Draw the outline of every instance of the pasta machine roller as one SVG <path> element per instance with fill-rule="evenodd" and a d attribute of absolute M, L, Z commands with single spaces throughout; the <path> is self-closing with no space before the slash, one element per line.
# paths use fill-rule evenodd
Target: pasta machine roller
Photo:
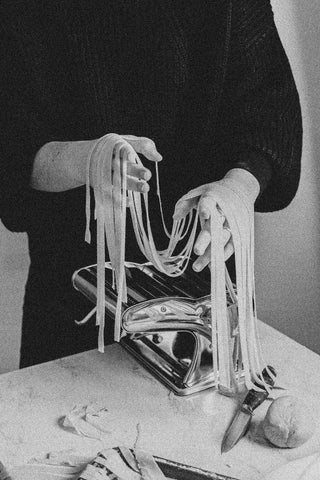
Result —
<path fill-rule="evenodd" d="M 150 264 L 140 264 L 126 263 L 127 303 L 123 305 L 121 344 L 127 350 L 158 379 L 177 395 L 189 395 L 215 386 L 211 344 L 211 310 L 210 285 L 197 275 L 189 272 L 178 277 L 171 278 L 159 272 Z M 76 271 L 73 276 L 73 286 L 91 301 L 96 303 L 97 266 L 89 266 Z M 227 291 L 227 307 L 229 323 L 229 338 L 233 357 L 238 359 L 239 341 L 236 303 L 232 302 L 230 295 Z M 106 321 L 113 321 L 116 309 L 117 295 L 112 286 L 112 271 L 106 267 L 105 295 Z M 236 373 L 241 377 L 240 367 L 234 359 L 233 364 Z M 225 390 L 225 394 L 232 393 Z"/>

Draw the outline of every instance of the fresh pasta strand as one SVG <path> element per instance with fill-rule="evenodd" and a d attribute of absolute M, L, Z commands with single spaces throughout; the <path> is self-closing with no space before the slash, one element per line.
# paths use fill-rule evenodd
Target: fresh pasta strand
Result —
<path fill-rule="evenodd" d="M 211 230 L 211 322 L 213 370 L 216 385 L 231 388 L 236 381 L 235 368 L 239 379 L 239 372 L 243 371 L 246 387 L 253 388 L 266 387 L 260 376 L 264 365 L 257 330 L 256 303 L 254 281 L 254 243 L 253 210 L 236 188 L 230 188 L 231 182 L 217 181 L 213 191 L 207 184 L 190 191 L 177 202 L 193 199 L 193 207 L 184 218 L 174 219 L 170 234 L 165 224 L 161 199 L 158 165 L 156 164 L 157 193 L 164 232 L 169 238 L 168 247 L 161 251 L 157 249 L 152 233 L 148 203 L 148 195 L 126 190 L 127 164 L 126 156 L 123 152 L 128 144 L 120 135 L 108 134 L 97 141 L 88 155 L 86 186 L 86 225 L 85 240 L 90 242 L 90 178 L 94 183 L 95 214 L 97 222 L 97 294 L 96 321 L 99 326 L 98 350 L 104 352 L 105 294 L 105 252 L 107 248 L 118 297 L 115 321 L 114 339 L 119 342 L 121 335 L 122 304 L 126 301 L 125 249 L 127 200 L 129 204 L 132 223 L 138 246 L 146 258 L 150 262 L 161 272 L 172 277 L 180 276 L 186 269 L 189 263 L 199 224 L 199 200 L 204 193 L 212 198 L 210 206 Z M 236 265 L 236 294 L 234 291 L 224 261 L 223 227 L 219 217 L 221 210 L 226 218 L 231 232 L 234 246 Z M 226 286 L 234 302 L 237 301 L 238 313 L 239 341 L 233 352 L 230 345 L 230 328 L 228 316 L 226 296 Z M 184 240 L 184 246 L 177 251 L 180 240 Z M 135 161 L 137 165 L 143 165 L 136 154 Z"/>

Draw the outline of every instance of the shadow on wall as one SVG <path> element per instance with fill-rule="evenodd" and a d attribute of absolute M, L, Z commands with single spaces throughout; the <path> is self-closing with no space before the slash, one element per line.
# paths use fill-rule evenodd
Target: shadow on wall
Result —
<path fill-rule="evenodd" d="M 260 318 L 320 354 L 320 323 L 319 319 L 320 305 L 320 258 L 319 253 L 320 225 L 319 216 L 320 188 L 320 165 L 318 159 L 320 148 L 320 104 L 319 100 L 320 70 L 319 63 L 320 25 L 320 0 L 274 0 L 272 4 L 279 33 L 289 58 L 295 77 L 301 99 L 304 129 L 304 138 L 301 181 L 296 198 L 286 210 L 272 214 L 256 214 L 256 268 L 258 312 Z"/>

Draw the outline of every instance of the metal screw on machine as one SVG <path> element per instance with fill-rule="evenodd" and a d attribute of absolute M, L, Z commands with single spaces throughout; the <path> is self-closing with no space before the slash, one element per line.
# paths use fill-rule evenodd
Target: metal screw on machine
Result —
<path fill-rule="evenodd" d="M 158 344 L 159 344 L 163 341 L 163 337 L 162 336 L 158 334 L 154 334 L 152 337 L 152 339 L 153 343 Z"/>

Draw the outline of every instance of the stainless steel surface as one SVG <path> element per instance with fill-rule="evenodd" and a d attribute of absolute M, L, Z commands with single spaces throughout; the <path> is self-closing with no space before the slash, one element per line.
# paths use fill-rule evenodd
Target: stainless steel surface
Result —
<path fill-rule="evenodd" d="M 148 264 L 126 267 L 128 301 L 123 307 L 121 344 L 161 381 L 178 395 L 189 395 L 215 386 L 212 361 L 211 338 L 211 315 L 210 286 L 198 276 L 190 274 L 172 278 L 163 275 Z M 74 287 L 88 297 L 92 302 L 96 303 L 96 265 L 76 271 L 73 277 Z M 230 341 L 234 354 L 234 370 L 239 370 L 236 361 L 239 344 L 237 316 L 237 307 L 231 300 L 229 293 L 227 293 Z M 110 270 L 106 268 L 106 285 L 105 294 L 106 314 L 112 322 L 115 313 L 117 296 L 112 287 L 112 275 Z"/>

